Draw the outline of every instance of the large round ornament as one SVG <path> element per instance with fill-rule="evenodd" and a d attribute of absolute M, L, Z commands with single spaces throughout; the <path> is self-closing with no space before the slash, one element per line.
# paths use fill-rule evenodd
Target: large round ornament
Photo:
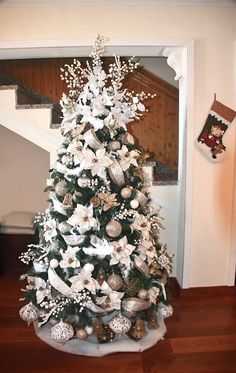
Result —
<path fill-rule="evenodd" d="M 87 333 L 86 329 L 78 329 L 76 332 L 76 338 L 81 339 L 79 340 L 84 340 L 88 337 L 88 333 Z"/>
<path fill-rule="evenodd" d="M 71 339 L 74 335 L 74 331 L 72 326 L 69 324 L 62 321 L 60 321 L 60 322 L 51 328 L 51 338 L 57 342 L 60 343 L 64 343 Z"/>
<path fill-rule="evenodd" d="M 106 233 L 111 237 L 113 238 L 117 237 L 121 234 L 122 230 L 122 226 L 121 225 L 118 221 L 113 220 L 111 221 L 107 224 L 107 225 L 105 229 L 106 229 Z"/>
<path fill-rule="evenodd" d="M 115 291 L 121 288 L 123 284 L 123 280 L 120 275 L 114 274 L 113 274 L 108 277 L 107 282 L 110 288 Z"/>
<path fill-rule="evenodd" d="M 65 181 L 61 181 L 57 183 L 55 187 L 55 191 L 57 195 L 62 196 L 66 195 L 67 191 L 68 191 L 67 187 L 67 183 Z"/>
<path fill-rule="evenodd" d="M 57 259 L 54 258 L 50 260 L 50 267 L 53 268 L 53 269 L 58 267 L 59 263 Z"/>
<path fill-rule="evenodd" d="M 120 193 L 122 197 L 122 198 L 127 199 L 131 197 L 132 192 L 131 188 L 127 187 L 126 187 L 122 188 L 122 189 Z"/>
<path fill-rule="evenodd" d="M 121 315 L 119 315 L 117 316 L 109 322 L 109 326 L 112 330 L 114 333 L 119 334 L 127 333 L 130 329 L 132 324 L 130 320 L 126 317 Z"/>
<path fill-rule="evenodd" d="M 24 320 L 29 325 L 33 322 L 37 320 L 38 318 L 38 312 L 36 308 L 34 307 L 32 303 L 30 303 L 24 306 L 19 310 L 19 314 L 23 321 Z"/>
<path fill-rule="evenodd" d="M 173 315 L 173 307 L 170 305 L 165 305 L 164 303 L 160 302 L 158 306 L 158 310 L 160 315 L 163 319 L 167 318 Z"/>

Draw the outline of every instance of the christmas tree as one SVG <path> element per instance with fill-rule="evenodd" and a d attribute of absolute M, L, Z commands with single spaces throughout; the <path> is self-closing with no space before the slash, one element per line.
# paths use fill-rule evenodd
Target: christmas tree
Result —
<path fill-rule="evenodd" d="M 63 116 L 61 127 L 63 141 L 57 152 L 58 158 L 56 164 L 50 171 L 50 178 L 47 182 L 47 191 L 49 191 L 49 204 L 45 212 L 36 218 L 39 229 L 39 244 L 28 245 L 28 250 L 21 255 L 21 261 L 31 265 L 30 271 L 20 277 L 27 280 L 23 299 L 29 303 L 20 309 L 20 317 L 29 324 L 34 321 L 37 334 L 48 343 L 59 349 L 64 349 L 56 346 L 71 346 L 65 351 L 92 355 L 98 345 L 108 342 L 116 347 L 108 349 L 104 352 L 101 346 L 101 354 L 124 350 L 136 349 L 135 345 L 151 336 L 151 342 L 145 343 L 143 349 L 148 348 L 164 335 L 163 319 L 172 314 L 172 308 L 168 303 L 165 286 L 172 267 L 171 257 L 167 252 L 167 247 L 159 243 L 159 233 L 162 226 L 158 211 L 151 206 L 148 192 L 149 182 L 142 168 L 146 158 L 143 150 L 135 146 L 133 136 L 127 132 L 127 124 L 132 121 L 139 120 L 146 110 L 143 101 L 154 96 L 145 92 L 135 93 L 122 88 L 124 77 L 137 69 L 138 64 L 134 56 L 125 61 L 116 56 L 105 71 L 102 60 L 104 49 L 104 37 L 97 36 L 90 58 L 85 67 L 77 60 L 63 68 L 61 78 L 65 80 L 69 90 L 68 95 L 63 94 L 61 101 Z"/>

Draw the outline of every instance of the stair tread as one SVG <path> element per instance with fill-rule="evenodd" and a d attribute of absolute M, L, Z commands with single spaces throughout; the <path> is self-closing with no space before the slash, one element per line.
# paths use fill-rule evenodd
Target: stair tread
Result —
<path fill-rule="evenodd" d="M 18 109 L 32 109 L 30 108 L 34 109 L 38 108 L 39 109 L 47 108 L 51 109 L 53 108 L 53 104 L 45 104 L 41 103 L 43 104 L 17 104 L 16 107 Z"/>

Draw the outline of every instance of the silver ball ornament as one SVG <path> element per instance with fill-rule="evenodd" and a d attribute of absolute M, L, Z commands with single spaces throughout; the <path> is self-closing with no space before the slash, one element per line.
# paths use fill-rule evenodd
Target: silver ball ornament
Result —
<path fill-rule="evenodd" d="M 108 277 L 107 282 L 110 288 L 115 291 L 121 288 L 123 284 L 123 280 L 120 275 L 114 274 L 113 274 Z"/>
<path fill-rule="evenodd" d="M 68 191 L 67 187 L 67 183 L 65 181 L 61 181 L 57 183 L 55 187 L 55 191 L 57 195 L 62 196 L 64 196 L 67 192 Z"/>
<path fill-rule="evenodd" d="M 127 187 L 126 187 L 122 189 L 120 193 L 122 197 L 122 198 L 127 199 L 131 197 L 132 193 L 132 192 L 131 188 Z"/>
<path fill-rule="evenodd" d="M 23 321 L 24 320 L 29 325 L 33 322 L 37 320 L 38 318 L 38 312 L 36 308 L 34 307 L 32 303 L 30 303 L 24 306 L 19 310 L 19 314 Z"/>
<path fill-rule="evenodd" d="M 111 221 L 107 224 L 105 230 L 106 228 L 106 232 L 110 237 L 114 238 L 117 237 L 121 234 L 122 230 L 122 226 L 121 225 L 118 221 L 114 220 Z"/>
<path fill-rule="evenodd" d="M 71 339 L 74 335 L 74 331 L 73 327 L 69 324 L 62 321 L 61 321 L 51 328 L 51 333 L 50 331 L 51 337 L 52 339 L 59 343 L 64 343 Z"/>

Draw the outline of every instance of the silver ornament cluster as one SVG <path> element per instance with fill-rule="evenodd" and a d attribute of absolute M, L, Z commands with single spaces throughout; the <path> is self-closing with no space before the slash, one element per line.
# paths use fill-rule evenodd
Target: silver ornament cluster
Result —
<path fill-rule="evenodd" d="M 60 321 L 60 322 L 52 327 L 51 330 L 50 335 L 51 333 L 51 338 L 57 342 L 58 343 L 64 343 L 71 339 L 74 335 L 74 331 L 73 327 L 69 324 L 62 321 Z"/>

